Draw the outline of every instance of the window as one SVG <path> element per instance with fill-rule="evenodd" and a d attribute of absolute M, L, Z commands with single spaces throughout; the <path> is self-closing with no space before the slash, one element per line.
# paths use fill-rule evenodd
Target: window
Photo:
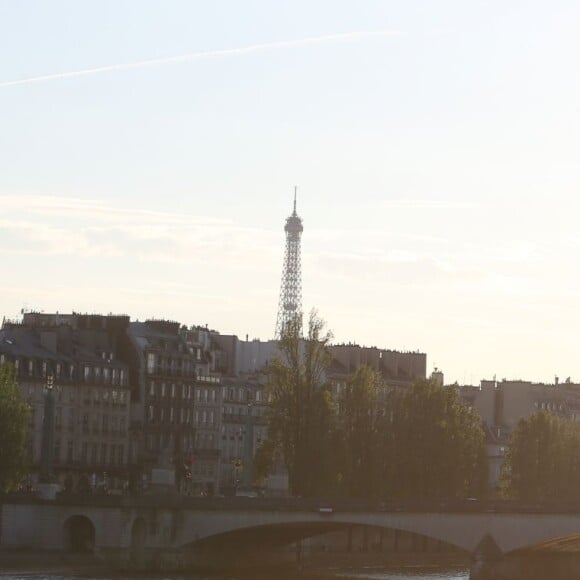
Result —
<path fill-rule="evenodd" d="M 147 356 L 147 373 L 149 374 L 153 374 L 155 370 L 155 354 L 153 353 L 148 353 Z"/>
<path fill-rule="evenodd" d="M 90 367 L 85 365 L 83 371 L 84 369 L 84 380 L 87 381 L 88 381 L 90 372 Z"/>
<path fill-rule="evenodd" d="M 174 416 L 174 408 L 172 407 L 170 408 L 170 412 L 169 421 L 172 422 L 173 422 Z"/>
<path fill-rule="evenodd" d="M 48 362 L 44 361 L 42 363 L 42 376 L 45 377 L 47 376 L 47 363 Z"/>
<path fill-rule="evenodd" d="M 33 372 L 33 360 L 29 360 L 28 363 L 28 375 L 32 376 Z"/>
<path fill-rule="evenodd" d="M 126 419 L 125 417 L 121 417 L 120 420 L 120 434 L 124 435 L 126 432 Z"/>
<path fill-rule="evenodd" d="M 174 398 L 175 398 L 175 393 L 176 391 L 175 384 L 172 384 L 171 387 L 171 397 Z"/>
<path fill-rule="evenodd" d="M 166 391 L 166 387 L 165 383 L 162 383 L 161 386 L 161 396 L 164 397 L 165 397 Z"/>
<path fill-rule="evenodd" d="M 148 412 L 148 417 L 150 421 L 153 421 L 154 419 L 154 408 L 151 404 L 148 408 L 149 414 Z"/>

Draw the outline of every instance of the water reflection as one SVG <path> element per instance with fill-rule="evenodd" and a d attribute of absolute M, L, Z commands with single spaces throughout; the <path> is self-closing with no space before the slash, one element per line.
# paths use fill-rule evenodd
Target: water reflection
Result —
<path fill-rule="evenodd" d="M 162 575 L 115 576 L 113 580 L 270 580 L 274 577 L 278 580 L 431 580 L 469 580 L 469 572 L 464 568 L 443 568 L 435 566 L 406 566 L 402 567 L 373 567 L 354 569 L 333 569 L 322 572 L 308 571 L 300 574 L 291 572 L 283 573 L 234 576 Z M 70 576 L 20 573 L 5 575 L 0 569 L 0 580 L 105 580 L 105 577 L 79 576 Z"/>

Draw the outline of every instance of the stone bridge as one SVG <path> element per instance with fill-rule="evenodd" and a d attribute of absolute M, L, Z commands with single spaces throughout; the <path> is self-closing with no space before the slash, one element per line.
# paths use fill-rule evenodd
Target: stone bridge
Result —
<path fill-rule="evenodd" d="M 56 501 L 43 501 L 22 496 L 0 498 L 0 549 L 40 549 L 44 550 L 93 551 L 124 567 L 131 567 L 156 558 L 175 558 L 183 566 L 194 565 L 210 554 L 224 563 L 229 553 L 258 552 L 298 542 L 302 539 L 354 526 L 372 526 L 412 532 L 456 546 L 483 560 L 564 538 L 580 545 L 580 504 L 546 504 L 536 505 L 499 501 L 494 502 L 464 501 L 428 503 L 411 503 L 303 500 L 299 499 L 220 498 L 60 496 Z"/>

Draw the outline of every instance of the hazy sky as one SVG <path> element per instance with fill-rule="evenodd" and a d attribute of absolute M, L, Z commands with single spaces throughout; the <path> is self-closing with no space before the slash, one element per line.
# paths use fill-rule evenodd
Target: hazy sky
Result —
<path fill-rule="evenodd" d="M 0 0 L 0 315 L 15 317 L 22 309 L 127 313 L 134 318 L 164 317 L 251 337 L 270 338 L 274 331 L 283 254 L 283 223 L 291 209 L 293 185 L 299 185 L 298 210 L 303 219 L 303 294 L 306 311 L 316 306 L 338 340 L 427 353 L 429 372 L 437 364 L 451 381 L 476 382 L 481 378 L 580 379 L 580 199 L 580 34 L 580 3 L 571 0 L 307 1 L 82 0 Z"/>

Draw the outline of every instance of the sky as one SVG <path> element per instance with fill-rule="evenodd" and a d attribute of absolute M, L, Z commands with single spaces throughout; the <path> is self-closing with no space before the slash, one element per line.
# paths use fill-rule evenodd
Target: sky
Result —
<path fill-rule="evenodd" d="M 0 0 L 0 317 L 17 318 L 22 309 L 67 312 L 126 313 L 135 319 L 166 318 L 266 340 L 274 334 L 284 247 L 284 223 L 292 208 L 293 187 L 298 185 L 298 211 L 304 222 L 302 269 L 304 310 L 317 309 L 338 341 L 427 353 L 429 373 L 437 365 L 448 382 L 475 383 L 491 377 L 553 382 L 555 376 L 580 381 L 580 229 L 580 134 L 579 3 L 571 0 L 399 1 L 283 0 L 82 0 Z"/>

